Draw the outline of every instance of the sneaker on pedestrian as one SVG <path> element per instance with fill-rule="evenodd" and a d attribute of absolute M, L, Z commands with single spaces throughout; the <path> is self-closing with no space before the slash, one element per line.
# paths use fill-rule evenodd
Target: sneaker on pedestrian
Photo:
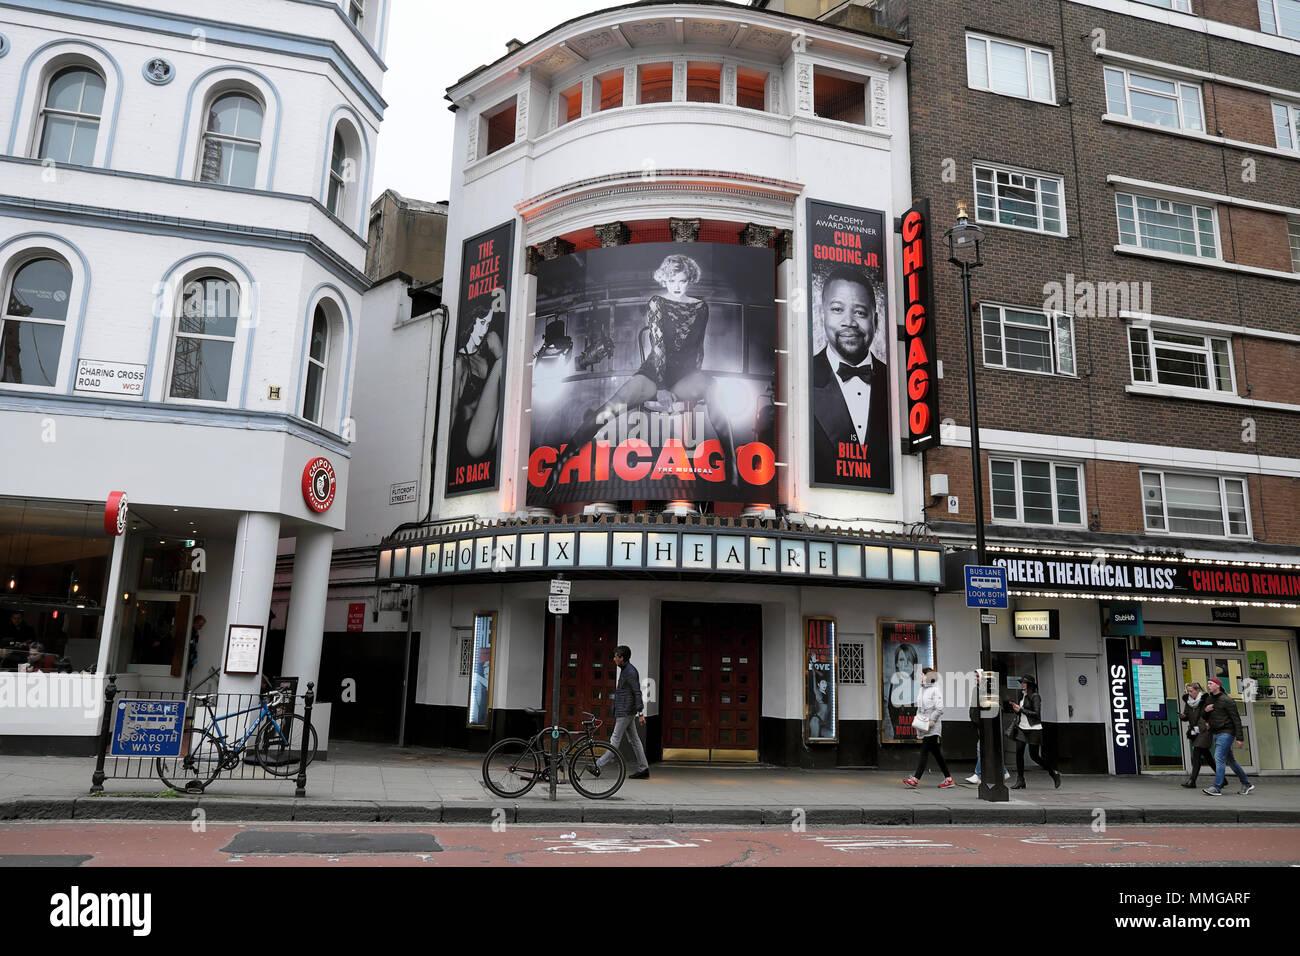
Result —
<path fill-rule="evenodd" d="M 640 771 L 635 773 L 630 776 L 630 779 L 636 780 L 649 779 L 650 775 L 648 767 L 646 770 Z"/>
<path fill-rule="evenodd" d="M 1202 792 L 1208 795 L 1222 795 L 1222 791 L 1220 787 L 1212 786 L 1211 787 L 1202 789 Z"/>
<path fill-rule="evenodd" d="M 919 786 L 919 780 L 913 777 L 909 777 L 902 780 L 908 787 L 915 788 Z"/>
<path fill-rule="evenodd" d="M 1248 783 L 1243 785 L 1239 792 L 1240 795 L 1247 795 L 1255 789 L 1255 785 L 1252 783 Z"/>
<path fill-rule="evenodd" d="M 1004 769 L 1004 780 L 1009 780 L 1011 777 L 1009 770 Z"/>
<path fill-rule="evenodd" d="M 957 786 L 951 777 L 947 777 L 938 786 L 939 789 L 945 789 Z"/>
<path fill-rule="evenodd" d="M 981 783 L 981 776 L 977 774 L 973 774 L 969 777 L 965 781 L 971 784 L 978 785 Z"/>

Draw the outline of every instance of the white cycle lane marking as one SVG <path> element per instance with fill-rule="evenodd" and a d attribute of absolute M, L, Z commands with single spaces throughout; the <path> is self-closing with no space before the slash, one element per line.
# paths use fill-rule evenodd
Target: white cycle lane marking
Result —
<path fill-rule="evenodd" d="M 961 853 L 965 854 L 974 853 L 973 849 L 962 847 L 949 843 L 941 843 L 922 838 L 823 836 L 812 836 L 807 839 L 814 844 L 839 852 L 853 854 L 876 854 L 923 851 L 937 851 L 941 854 Z"/>
<path fill-rule="evenodd" d="M 1143 841 L 1132 841 L 1119 838 L 1111 838 L 1082 835 L 1076 836 L 1058 836 L 1039 835 L 1029 838 L 1022 838 L 1019 842 L 1027 845 L 1056 847 L 1063 850 L 1090 849 L 1121 850 L 1127 848 L 1151 848 L 1174 849 L 1184 853 L 1184 849 L 1162 844 L 1153 844 Z"/>
<path fill-rule="evenodd" d="M 692 842 L 682 842 L 672 839 L 612 839 L 570 840 L 557 841 L 544 839 L 540 842 L 554 844 L 546 847 L 546 851 L 561 853 L 591 853 L 598 854 L 621 853 L 636 853 L 646 850 L 665 850 L 689 848 L 696 848 L 699 844 Z"/>

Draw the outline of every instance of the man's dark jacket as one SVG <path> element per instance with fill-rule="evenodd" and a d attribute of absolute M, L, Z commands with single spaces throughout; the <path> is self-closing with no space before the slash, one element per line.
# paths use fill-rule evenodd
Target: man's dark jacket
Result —
<path fill-rule="evenodd" d="M 1210 699 L 1206 706 L 1212 705 L 1212 709 L 1202 715 L 1208 720 L 1211 733 L 1215 734 L 1232 733 L 1237 741 L 1244 741 L 1243 727 L 1235 700 L 1226 692 L 1221 691 L 1218 695 L 1210 694 Z"/>
<path fill-rule="evenodd" d="M 812 364 L 812 409 L 815 425 L 813 429 L 813 482 L 863 487 L 886 488 L 891 486 L 891 465 L 889 391 L 888 366 L 873 357 L 866 441 L 872 472 L 870 479 L 836 475 L 839 442 L 858 443 L 857 433 L 843 396 L 837 373 L 832 369 L 827 351 L 823 349 L 814 356 Z"/>
<path fill-rule="evenodd" d="M 616 687 L 614 717 L 635 716 L 643 711 L 643 702 L 638 671 L 629 660 L 621 669 Z"/>

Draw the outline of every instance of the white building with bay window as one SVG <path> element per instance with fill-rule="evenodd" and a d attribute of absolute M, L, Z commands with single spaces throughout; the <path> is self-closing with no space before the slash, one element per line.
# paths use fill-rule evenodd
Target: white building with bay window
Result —
<path fill-rule="evenodd" d="M 61 671 L 117 674 L 121 688 L 166 691 L 204 683 L 205 690 L 255 691 L 259 677 L 223 674 L 224 639 L 231 624 L 263 627 L 262 672 L 315 680 L 333 534 L 344 526 L 349 469 L 354 366 L 366 252 L 367 200 L 384 101 L 380 92 L 390 0 L 235 0 L 217 7 L 188 0 L 102 6 L 36 2 L 7 6 L 0 13 L 0 429 L 6 437 L 0 479 L 0 668 L 35 640 L 50 658 L 53 682 Z M 79 709 L 0 707 L 0 752 L 89 753 L 98 718 Z M 290 619 L 269 613 L 276 555 L 288 538 L 299 556 Z M 321 457 L 332 467 L 337 494 L 325 510 L 313 508 L 304 491 L 304 469 Z M 105 534 L 105 502 L 114 491 L 126 492 L 130 511 L 124 536 Z M 193 650 L 190 639 L 198 616 L 207 621 Z"/>

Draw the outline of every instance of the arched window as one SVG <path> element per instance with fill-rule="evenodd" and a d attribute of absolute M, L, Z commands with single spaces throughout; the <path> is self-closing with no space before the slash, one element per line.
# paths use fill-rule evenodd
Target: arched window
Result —
<path fill-rule="evenodd" d="M 322 422 L 328 360 L 329 338 L 329 322 L 323 305 L 316 305 L 310 337 L 306 376 L 306 385 L 302 414 L 305 419 L 317 424 Z"/>
<path fill-rule="evenodd" d="M 200 159 L 199 181 L 252 188 L 256 183 L 263 119 L 263 106 L 249 94 L 240 92 L 229 92 L 215 96 L 208 107 Z"/>
<path fill-rule="evenodd" d="M 92 165 L 103 106 L 105 81 L 96 71 L 78 66 L 62 70 L 51 78 L 41 110 L 38 158 L 52 160 L 58 163 L 78 165 Z"/>
<path fill-rule="evenodd" d="M 346 212 L 346 174 L 348 157 L 342 133 L 336 129 L 333 139 L 329 175 L 329 184 L 327 202 L 327 208 L 335 217 L 343 218 Z"/>
<path fill-rule="evenodd" d="M 219 402 L 227 401 L 233 355 L 240 311 L 239 286 L 223 276 L 205 275 L 188 280 L 183 288 L 176 325 L 169 397 Z"/>
<path fill-rule="evenodd" d="M 72 279 L 71 269 L 64 263 L 52 257 L 30 260 L 15 271 L 7 289 L 3 314 L 0 318 L 0 382 L 48 387 L 56 386 Z"/>

